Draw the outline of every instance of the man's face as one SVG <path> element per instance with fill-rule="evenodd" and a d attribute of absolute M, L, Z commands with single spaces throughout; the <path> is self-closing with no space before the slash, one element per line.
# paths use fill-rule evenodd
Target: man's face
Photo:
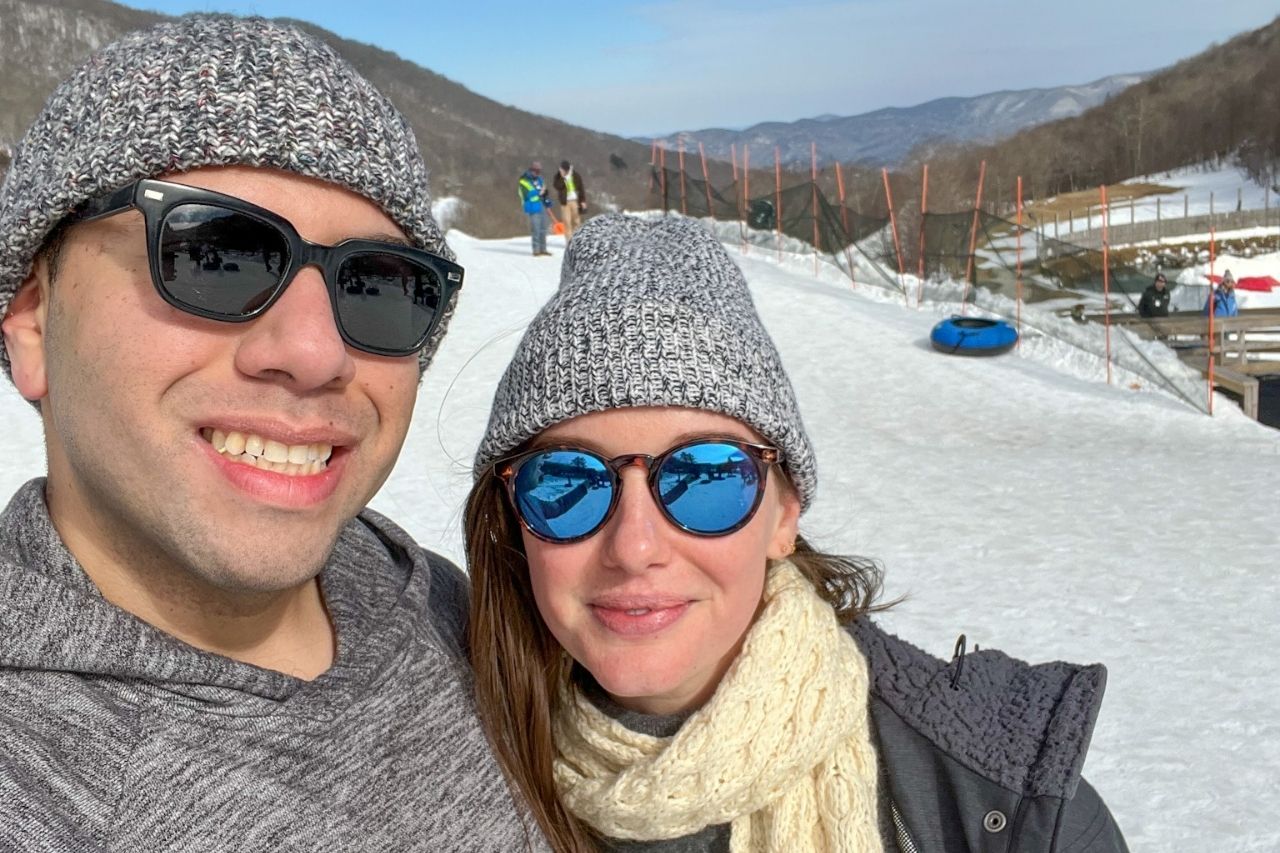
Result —
<path fill-rule="evenodd" d="M 52 283 L 42 262 L 24 287 L 38 289 L 38 302 L 28 293 L 14 303 L 19 314 L 36 320 L 37 333 L 7 339 L 20 392 L 41 402 L 49 461 L 47 497 L 56 528 L 82 563 L 146 564 L 153 570 L 185 572 L 221 589 L 270 591 L 294 587 L 315 575 L 327 558 L 340 528 L 362 508 L 389 475 L 405 436 L 418 387 L 417 357 L 385 358 L 346 348 L 335 325 L 326 285 L 317 267 L 304 268 L 265 315 L 246 323 L 218 322 L 182 313 L 161 300 L 150 279 L 141 213 L 130 211 L 69 229 Z M 232 167 L 199 169 L 169 179 L 243 198 L 288 218 L 304 238 L 330 246 L 352 236 L 404 240 L 402 231 L 372 202 L 333 185 L 277 171 Z M 327 465 L 249 465 L 218 451 L 216 431 L 230 444 L 262 442 L 269 450 L 321 457 L 332 446 Z"/>

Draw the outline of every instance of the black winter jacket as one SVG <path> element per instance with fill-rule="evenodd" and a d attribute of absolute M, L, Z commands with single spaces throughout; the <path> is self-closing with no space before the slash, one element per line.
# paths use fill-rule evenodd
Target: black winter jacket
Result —
<path fill-rule="evenodd" d="M 1139 315 L 1145 317 L 1165 317 L 1169 315 L 1170 293 L 1168 287 L 1158 290 L 1153 283 L 1145 289 L 1139 301 L 1138 310 Z"/>
<path fill-rule="evenodd" d="M 887 776 L 897 847 L 904 853 L 1127 853 L 1125 842 L 1106 805 L 1080 774 L 1099 708 L 1107 675 L 1100 664 L 1081 666 L 1058 662 L 1032 666 L 991 649 L 973 652 L 950 664 L 933 657 L 862 619 L 850 629 L 868 659 L 872 679 L 871 713 L 881 760 Z"/>
<path fill-rule="evenodd" d="M 1100 796 L 1080 775 L 1106 682 L 1102 665 L 1081 666 L 1058 662 L 1033 666 L 993 650 L 975 651 L 952 663 L 939 660 L 863 619 L 848 628 L 865 654 L 871 676 L 871 715 L 881 769 L 882 842 L 892 853 L 1128 853 L 1122 835 Z M 605 850 L 633 853 L 729 853 L 729 827 L 722 824 L 676 840 L 645 842 L 605 842 Z M 587 691 L 593 702 L 631 728 L 658 736 L 673 735 L 683 718 L 656 718 L 633 714 L 613 705 L 597 687 Z"/>

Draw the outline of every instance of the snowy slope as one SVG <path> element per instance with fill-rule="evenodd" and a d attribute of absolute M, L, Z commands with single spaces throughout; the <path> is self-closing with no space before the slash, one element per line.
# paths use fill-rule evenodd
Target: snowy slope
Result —
<path fill-rule="evenodd" d="M 881 293 L 864 295 L 837 278 L 816 279 L 809 258 L 783 262 L 754 248 L 741 262 L 793 378 L 819 460 L 820 495 L 802 525 L 819 546 L 879 558 L 887 569 L 887 595 L 909 597 L 881 620 L 890 628 L 939 656 L 948 656 L 957 634 L 1025 658 L 1103 662 L 1110 668 L 1109 688 L 1085 771 L 1107 800 L 1135 851 L 1280 850 L 1280 829 L 1270 817 L 1280 810 L 1280 680 L 1272 672 L 1271 651 L 1280 646 L 1280 598 L 1272 571 L 1279 539 L 1271 513 L 1280 472 L 1280 433 L 1250 422 L 1221 397 L 1212 419 L 1161 393 L 1105 385 L 1102 366 L 1072 347 L 1041 338 L 998 360 L 971 360 L 938 355 L 926 339 L 943 308 L 909 309 Z M 498 376 L 529 317 L 556 286 L 561 246 L 553 237 L 554 258 L 531 258 L 527 238 L 482 242 L 454 233 L 450 239 L 469 275 L 457 317 L 424 386 L 413 428 L 398 466 L 374 503 L 425 542 L 457 560 L 462 550 L 458 527 L 472 459 Z M 38 419 L 7 385 L 0 397 L 0 427 L 5 437 L 0 489 L 8 492 L 43 469 Z"/>
<path fill-rule="evenodd" d="M 1128 200 L 1113 201 L 1110 206 L 1109 224 L 1115 226 L 1154 221 L 1159 217 L 1168 220 L 1214 213 L 1221 214 L 1236 210 L 1238 204 L 1240 210 L 1276 210 L 1280 205 L 1280 192 L 1258 184 L 1242 169 L 1232 165 L 1202 165 L 1131 178 L 1121 182 L 1127 184 L 1154 184 L 1169 188 L 1169 192 Z M 1102 228 L 1100 206 L 1091 205 L 1087 218 L 1083 207 L 1075 212 L 1074 219 L 1063 215 L 1058 222 L 1058 237 L 1070 243 L 1073 232 Z M 1191 235 L 1179 235 L 1178 241 L 1191 239 Z"/>

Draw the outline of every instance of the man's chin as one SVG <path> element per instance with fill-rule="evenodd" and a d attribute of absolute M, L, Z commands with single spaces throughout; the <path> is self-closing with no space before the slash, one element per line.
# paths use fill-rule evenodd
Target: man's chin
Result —
<path fill-rule="evenodd" d="M 202 560 L 199 565 L 189 565 L 188 570 L 204 584 L 225 595 L 254 597 L 269 596 L 295 590 L 316 578 L 325 565 L 332 543 L 328 549 L 307 548 L 307 553 L 244 554 L 226 555 L 215 561 Z"/>

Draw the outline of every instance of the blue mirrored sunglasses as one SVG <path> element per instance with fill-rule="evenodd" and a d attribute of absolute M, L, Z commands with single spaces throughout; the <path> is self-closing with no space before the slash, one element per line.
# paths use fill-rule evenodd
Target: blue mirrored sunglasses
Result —
<path fill-rule="evenodd" d="M 510 502 L 523 526 L 535 537 L 549 542 L 566 543 L 585 539 L 600 530 L 615 511 L 621 491 L 621 469 L 634 464 L 646 469 L 649 488 L 660 511 L 679 529 L 699 536 L 723 536 L 746 526 L 761 503 L 769 467 L 783 459 L 779 448 L 720 438 L 693 440 L 676 445 L 656 457 L 644 454 L 627 454 L 608 459 L 586 448 L 567 446 L 542 447 L 495 463 L 494 471 L 504 481 Z"/>

